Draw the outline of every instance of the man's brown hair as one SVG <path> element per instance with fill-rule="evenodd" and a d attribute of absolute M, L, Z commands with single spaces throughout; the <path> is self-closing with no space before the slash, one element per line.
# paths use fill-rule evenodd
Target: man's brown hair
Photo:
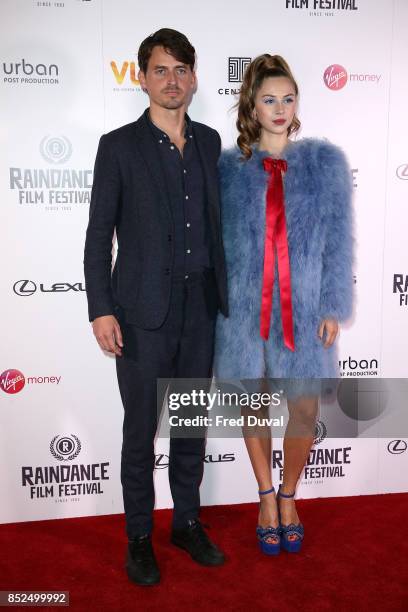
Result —
<path fill-rule="evenodd" d="M 148 36 L 141 44 L 138 53 L 138 59 L 139 69 L 144 73 L 146 73 L 149 61 L 154 47 L 158 46 L 162 46 L 166 52 L 173 56 L 174 58 L 190 67 L 193 72 L 195 64 L 195 50 L 185 35 L 175 30 L 167 28 L 163 28 Z"/>

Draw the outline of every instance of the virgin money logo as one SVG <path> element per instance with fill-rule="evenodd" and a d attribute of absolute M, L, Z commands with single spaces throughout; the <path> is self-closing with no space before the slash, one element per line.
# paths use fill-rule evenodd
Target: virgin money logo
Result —
<path fill-rule="evenodd" d="M 22 390 L 25 385 L 25 378 L 21 371 L 14 369 L 9 369 L 0 374 L 0 386 L 3 391 L 10 394 L 15 394 Z"/>
<path fill-rule="evenodd" d="M 345 86 L 347 82 L 348 76 L 346 69 L 342 66 L 337 64 L 333 64 L 328 67 L 325 71 L 323 77 L 324 82 L 327 87 L 332 90 L 337 90 L 341 89 Z"/>

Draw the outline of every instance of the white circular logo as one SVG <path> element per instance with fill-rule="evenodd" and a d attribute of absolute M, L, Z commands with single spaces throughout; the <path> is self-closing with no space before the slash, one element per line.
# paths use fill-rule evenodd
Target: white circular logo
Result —
<path fill-rule="evenodd" d="M 70 436 L 56 436 L 51 440 L 50 447 L 50 451 L 53 456 L 60 461 L 69 461 L 77 457 L 80 452 L 81 448 L 81 444 L 79 438 L 75 435 L 71 434 Z"/>
<path fill-rule="evenodd" d="M 72 146 L 69 140 L 63 136 L 57 137 L 45 136 L 40 143 L 40 151 L 42 156 L 47 162 L 55 164 L 63 164 L 69 159 L 72 153 Z"/>

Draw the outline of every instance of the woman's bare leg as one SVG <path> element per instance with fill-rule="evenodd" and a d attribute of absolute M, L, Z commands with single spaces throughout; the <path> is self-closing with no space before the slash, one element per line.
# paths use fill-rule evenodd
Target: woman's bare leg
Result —
<path fill-rule="evenodd" d="M 316 418 L 318 410 L 318 397 L 303 397 L 295 401 L 288 400 L 289 419 L 285 433 L 283 448 L 284 452 L 284 466 L 281 493 L 290 494 L 295 491 L 300 475 L 308 458 L 310 450 L 314 439 Z M 283 525 L 295 524 L 299 523 L 299 519 L 296 509 L 294 498 L 290 499 L 279 497 L 279 505 L 281 513 L 281 521 Z M 297 536 L 292 536 L 294 540 Z"/>

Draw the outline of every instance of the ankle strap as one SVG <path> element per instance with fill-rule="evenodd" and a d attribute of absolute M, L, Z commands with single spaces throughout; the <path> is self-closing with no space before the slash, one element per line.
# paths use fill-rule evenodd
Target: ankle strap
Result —
<path fill-rule="evenodd" d="M 293 498 L 295 495 L 296 491 L 295 491 L 291 494 L 285 494 L 281 492 L 281 485 L 279 485 L 278 495 L 281 497 L 286 498 Z"/>
<path fill-rule="evenodd" d="M 265 495 L 275 491 L 274 487 L 272 485 L 272 488 L 268 490 L 262 491 L 258 490 L 259 495 Z"/>

